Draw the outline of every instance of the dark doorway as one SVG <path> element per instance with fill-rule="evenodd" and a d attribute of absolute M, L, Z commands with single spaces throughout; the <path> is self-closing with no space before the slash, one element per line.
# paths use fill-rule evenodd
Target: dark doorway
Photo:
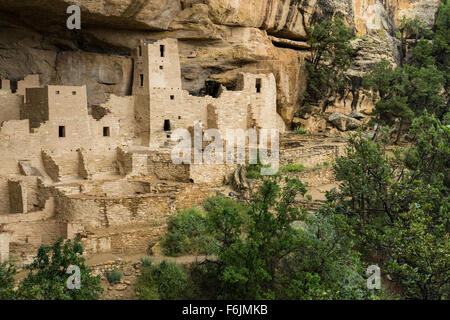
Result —
<path fill-rule="evenodd" d="M 59 126 L 59 137 L 64 137 L 66 136 L 65 127 L 66 126 Z"/>
<path fill-rule="evenodd" d="M 109 137 L 110 135 L 110 128 L 108 127 L 103 127 L 103 136 L 105 137 Z"/>
<path fill-rule="evenodd" d="M 160 55 L 161 57 L 165 57 L 165 46 L 164 45 L 160 45 Z"/>
<path fill-rule="evenodd" d="M 166 120 L 168 119 L 164 120 L 164 131 L 170 131 L 171 129 L 170 120 Z"/>
<path fill-rule="evenodd" d="M 16 93 L 18 88 L 18 82 L 16 81 L 10 81 L 10 85 L 11 91 L 12 93 Z"/>
<path fill-rule="evenodd" d="M 257 93 L 261 93 L 262 80 L 260 79 L 256 79 L 256 91 Z"/>

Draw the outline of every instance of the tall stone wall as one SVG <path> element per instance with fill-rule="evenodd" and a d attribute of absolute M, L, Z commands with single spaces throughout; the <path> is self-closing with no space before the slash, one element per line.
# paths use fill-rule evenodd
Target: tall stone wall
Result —
<path fill-rule="evenodd" d="M 0 125 L 3 121 L 14 120 L 20 120 L 20 107 L 22 103 L 23 99 L 22 97 L 16 94 L 12 94 L 9 90 L 0 90 Z"/>

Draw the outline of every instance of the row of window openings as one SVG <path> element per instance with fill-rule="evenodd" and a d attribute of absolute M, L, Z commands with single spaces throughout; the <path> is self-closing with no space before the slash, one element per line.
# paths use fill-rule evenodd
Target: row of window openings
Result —
<path fill-rule="evenodd" d="M 256 83 L 255 85 L 256 91 L 257 93 L 261 93 L 262 85 L 262 79 L 256 79 Z M 140 74 L 140 86 L 143 87 L 144 85 L 144 75 L 142 74 Z M 174 100 L 174 96 L 172 94 L 170 97 L 171 100 Z M 164 67 L 160 66 L 160 70 L 161 69 Z"/>
<path fill-rule="evenodd" d="M 59 137 L 61 138 L 66 137 L 66 130 L 65 126 L 59 126 Z M 171 127 L 170 120 L 166 119 L 165 121 L 164 119 L 164 131 L 171 131 Z M 103 127 L 103 136 L 105 137 L 109 137 L 110 135 L 110 127 Z M 178 116 L 178 119 L 181 119 L 181 116 Z"/>
<path fill-rule="evenodd" d="M 165 57 L 165 47 L 164 45 L 160 45 L 160 57 Z M 139 56 L 142 56 L 142 46 L 139 46 Z"/>
<path fill-rule="evenodd" d="M 62 138 L 66 137 L 66 130 L 65 126 L 59 126 L 59 137 Z M 105 137 L 109 137 L 110 135 L 110 127 L 103 127 L 103 136 Z"/>
<path fill-rule="evenodd" d="M 12 93 L 16 93 L 17 89 L 17 81 L 11 81 L 10 84 L 10 88 L 12 92 Z M 0 79 L 0 89 L 2 89 L 2 82 Z M 76 91 L 72 91 L 72 95 L 76 95 Z M 60 91 L 58 90 L 57 89 L 56 94 L 60 94 Z"/>
<path fill-rule="evenodd" d="M 72 91 L 72 95 L 76 95 L 77 94 L 76 91 Z M 57 89 L 56 94 L 59 95 L 60 93 L 59 89 L 58 91 Z"/>
<path fill-rule="evenodd" d="M 12 93 L 16 93 L 18 88 L 18 82 L 16 81 L 11 80 L 10 83 L 10 89 Z M 0 89 L 2 89 L 3 88 L 2 81 L 1 79 L 0 81 Z"/>

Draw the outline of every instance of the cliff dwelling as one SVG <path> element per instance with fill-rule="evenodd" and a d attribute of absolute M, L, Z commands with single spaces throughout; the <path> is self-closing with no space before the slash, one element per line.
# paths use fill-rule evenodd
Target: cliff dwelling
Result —
<path fill-rule="evenodd" d="M 225 178 L 235 169 L 236 165 L 174 164 L 169 155 L 174 143 L 171 139 L 172 132 L 178 128 L 192 129 L 195 123 L 200 124 L 202 132 L 213 127 L 223 134 L 228 129 L 284 129 L 284 123 L 276 110 L 276 82 L 273 74 L 259 74 L 239 73 L 236 88 L 232 92 L 221 85 L 217 97 L 196 97 L 182 89 L 180 64 L 177 39 L 165 39 L 151 43 L 141 42 L 133 52 L 134 78 L 131 96 L 110 95 L 106 103 L 89 107 L 86 86 L 39 86 L 39 75 L 31 75 L 16 83 L 1 79 L 0 100 L 0 256 L 1 261 L 11 258 L 22 264 L 30 262 L 39 245 L 51 243 L 60 237 L 67 239 L 80 237 L 88 254 L 111 252 L 144 252 L 149 242 L 154 241 L 163 233 L 166 218 L 180 208 L 186 208 L 200 203 L 222 185 Z"/>

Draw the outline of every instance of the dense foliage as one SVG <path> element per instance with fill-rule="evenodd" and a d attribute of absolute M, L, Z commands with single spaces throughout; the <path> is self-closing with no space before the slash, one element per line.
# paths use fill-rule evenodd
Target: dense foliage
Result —
<path fill-rule="evenodd" d="M 27 277 L 23 279 L 19 285 L 17 290 L 14 290 L 14 282 L 13 278 L 16 272 L 13 266 L 7 262 L 0 265 L 0 299 L 35 300 L 89 300 L 98 299 L 103 290 L 100 283 L 100 276 L 95 277 L 91 275 L 91 271 L 85 264 L 85 260 L 81 256 L 83 253 L 83 248 L 79 242 L 59 239 L 53 245 L 40 247 L 34 260 L 30 265 L 25 266 L 25 269 L 29 271 Z M 80 270 L 80 288 L 69 288 L 67 284 L 68 278 L 72 275 L 67 273 L 69 266 L 77 266 Z"/>
<path fill-rule="evenodd" d="M 13 264 L 12 264 L 8 262 L 2 262 L 4 263 L 0 263 L 0 300 L 6 300 L 11 299 L 14 295 L 14 276 L 15 276 L 17 272 Z"/>
<path fill-rule="evenodd" d="M 364 80 L 364 85 L 374 91 L 378 99 L 375 106 L 374 114 L 378 122 L 385 125 L 398 125 L 398 132 L 396 141 L 398 141 L 405 128 L 409 128 L 414 118 L 419 117 L 425 109 L 442 121 L 444 114 L 449 110 L 448 97 L 449 53 L 449 28 L 450 2 L 442 1 L 437 19 L 436 25 L 433 31 L 417 18 L 411 19 L 403 19 L 400 27 L 404 49 L 401 67 L 394 68 L 387 60 L 381 60 Z M 409 54 L 406 53 L 405 37 L 416 39 Z"/>
<path fill-rule="evenodd" d="M 188 294 L 186 290 L 188 286 L 188 281 L 186 273 L 180 267 L 173 263 L 165 261 L 163 261 L 159 264 L 148 263 L 143 269 L 142 274 L 139 278 L 136 284 L 136 292 L 139 298 L 143 300 L 175 300 L 187 298 Z"/>
<path fill-rule="evenodd" d="M 333 19 L 325 19 L 315 24 L 313 28 L 309 29 L 310 37 L 308 43 L 311 47 L 310 56 L 306 60 L 306 66 L 308 73 L 308 81 L 305 96 L 305 105 L 318 103 L 322 111 L 325 111 L 328 104 L 329 99 L 345 86 L 347 79 L 343 73 L 349 68 L 354 51 L 349 42 L 352 37 L 352 31 L 340 16 Z"/>
<path fill-rule="evenodd" d="M 402 150 L 395 150 L 390 154 L 385 141 L 376 143 L 359 135 L 355 136 L 350 140 L 346 156 L 338 159 L 334 167 L 336 178 L 340 181 L 339 190 L 329 194 L 328 210 L 344 215 L 351 226 L 351 235 L 366 260 L 372 260 L 376 257 L 380 258 L 385 265 L 385 272 L 391 273 L 402 286 L 404 298 L 427 299 L 448 299 L 450 291 L 449 281 L 450 273 L 450 192 L 448 178 L 450 171 L 450 114 L 446 115 L 444 123 L 426 113 L 414 120 L 410 132 L 415 138 L 416 144 Z"/>
<path fill-rule="evenodd" d="M 192 209 L 183 211 L 177 215 L 170 217 L 168 227 L 168 231 L 162 240 L 163 251 L 165 255 L 172 256 L 178 256 L 184 254 L 203 254 L 207 253 L 210 246 L 208 243 L 213 240 L 207 233 L 207 222 L 203 213 L 199 210 L 194 208 Z"/>
<path fill-rule="evenodd" d="M 214 197 L 207 200 L 204 206 L 206 212 L 205 216 L 209 234 L 215 238 L 210 252 L 212 256 L 205 261 L 191 265 L 186 272 L 190 284 L 189 298 L 214 299 L 362 299 L 374 296 L 365 287 L 364 267 L 359 258 L 359 253 L 353 249 L 353 242 L 344 235 L 350 229 L 343 216 L 325 212 L 315 215 L 307 215 L 304 209 L 298 207 L 295 200 L 297 196 L 305 196 L 306 186 L 297 179 L 287 179 L 279 181 L 279 177 L 263 180 L 259 191 L 246 206 L 233 200 L 222 197 Z M 158 296 L 155 289 L 160 283 L 153 276 L 146 273 L 139 282 L 138 294 L 144 298 L 152 299 Z M 186 297 L 187 291 L 172 295 Z"/>

